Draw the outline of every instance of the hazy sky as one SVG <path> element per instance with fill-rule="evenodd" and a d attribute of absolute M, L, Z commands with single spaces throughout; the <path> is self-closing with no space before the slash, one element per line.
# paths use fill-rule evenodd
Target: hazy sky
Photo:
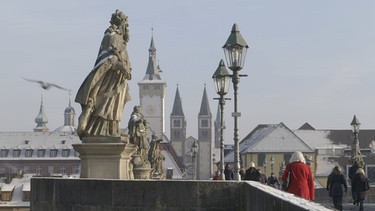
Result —
<path fill-rule="evenodd" d="M 217 97 L 211 77 L 224 55 L 222 47 L 229 35 L 233 24 L 237 23 L 242 35 L 249 45 L 245 66 L 241 73 L 249 76 L 241 79 L 239 87 L 239 110 L 242 114 L 239 120 L 241 139 L 259 124 L 275 124 L 283 122 L 291 129 L 296 129 L 306 122 L 318 129 L 348 129 L 355 113 L 364 128 L 375 128 L 375 69 L 375 0 L 353 1 L 348 0 L 316 1 L 285 0 L 253 1 L 198 0 L 182 1 L 168 0 L 152 1 L 135 0 L 112 1 L 70 0 L 60 1 L 37 1 L 1 0 L 0 5 L 0 41 L 1 63 L 0 92 L 1 96 L 0 131 L 31 131 L 36 125 L 34 121 L 39 111 L 42 90 L 35 84 L 25 81 L 21 77 L 44 80 L 71 89 L 74 98 L 77 90 L 93 67 L 104 31 L 109 25 L 110 16 L 117 8 L 129 16 L 130 36 L 128 50 L 133 69 L 133 78 L 130 84 L 132 100 L 125 108 L 122 127 L 126 127 L 132 107 L 139 103 L 138 84 L 145 74 L 148 61 L 148 50 L 152 34 L 152 29 L 157 52 L 157 59 L 163 72 L 161 78 L 167 82 L 166 103 L 166 132 L 169 137 L 169 120 L 177 84 L 179 89 L 188 126 L 187 135 L 197 137 L 197 119 L 205 83 L 210 101 L 212 114 L 216 117 L 217 101 L 212 99 Z M 52 131 L 63 124 L 63 113 L 69 102 L 68 93 L 57 88 L 44 92 L 44 109 L 49 121 L 47 125 Z M 225 142 L 232 143 L 233 125 L 233 101 L 227 101 L 225 108 L 225 120 L 227 125 Z M 78 103 L 73 103 L 77 116 L 82 112 Z M 227 97 L 234 99 L 232 86 Z"/>

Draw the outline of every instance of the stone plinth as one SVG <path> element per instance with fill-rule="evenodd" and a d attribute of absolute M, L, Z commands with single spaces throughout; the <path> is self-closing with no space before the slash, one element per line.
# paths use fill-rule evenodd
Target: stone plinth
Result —
<path fill-rule="evenodd" d="M 131 161 L 132 157 L 131 156 L 136 152 L 136 148 L 134 144 L 130 144 L 125 141 L 123 141 L 121 137 L 85 137 L 82 144 L 76 144 L 72 146 L 76 151 L 80 153 L 81 165 L 81 169 L 80 178 L 90 178 L 113 179 L 134 179 Z"/>

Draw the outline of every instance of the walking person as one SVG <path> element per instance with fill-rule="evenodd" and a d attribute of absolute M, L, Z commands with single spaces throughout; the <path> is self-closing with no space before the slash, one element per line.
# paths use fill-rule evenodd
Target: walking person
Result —
<path fill-rule="evenodd" d="M 270 186 L 274 187 L 278 189 L 279 187 L 279 183 L 277 178 L 274 174 L 273 171 L 269 177 L 268 176 L 267 184 Z"/>
<path fill-rule="evenodd" d="M 244 180 L 250 180 L 260 182 L 261 180 L 261 174 L 255 167 L 255 166 L 254 162 L 251 162 L 250 165 L 250 167 L 246 170 L 244 178 Z"/>
<path fill-rule="evenodd" d="M 326 187 L 329 192 L 329 196 L 332 197 L 334 206 L 336 209 L 341 210 L 343 209 L 342 203 L 344 194 L 345 193 L 347 192 L 347 183 L 345 177 L 341 171 L 341 169 L 339 166 L 335 166 L 329 176 L 328 175 L 327 185 Z"/>
<path fill-rule="evenodd" d="M 314 181 L 311 169 L 308 165 L 305 164 L 305 159 L 301 151 L 297 151 L 292 154 L 289 162 L 286 167 L 281 179 L 283 182 L 287 179 L 289 170 L 290 172 L 290 176 L 289 187 L 287 188 L 287 192 L 292 193 L 302 198 L 310 200 L 314 200 L 315 189 L 314 185 Z"/>
<path fill-rule="evenodd" d="M 370 190 L 369 182 L 367 177 L 366 176 L 364 171 L 363 168 L 358 168 L 355 175 L 353 176 L 352 185 L 352 192 L 354 193 L 355 197 L 355 204 L 360 206 L 360 211 L 363 211 L 363 206 L 364 200 L 366 196 L 366 191 Z"/>
<path fill-rule="evenodd" d="M 234 178 L 234 173 L 232 169 L 230 168 L 229 164 L 226 164 L 225 167 L 224 171 L 225 179 L 226 180 L 233 180 Z"/>

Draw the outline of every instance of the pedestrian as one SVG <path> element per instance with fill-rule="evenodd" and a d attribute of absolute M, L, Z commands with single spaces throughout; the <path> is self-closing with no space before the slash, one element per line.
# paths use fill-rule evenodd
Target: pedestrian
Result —
<path fill-rule="evenodd" d="M 327 185 L 326 187 L 329 192 L 329 196 L 332 197 L 334 206 L 336 209 L 341 210 L 343 209 L 342 203 L 343 201 L 343 196 L 347 191 L 347 183 L 345 177 L 341 171 L 341 169 L 339 166 L 335 166 L 329 176 L 328 175 Z"/>
<path fill-rule="evenodd" d="M 225 179 L 226 180 L 233 180 L 234 178 L 234 174 L 233 170 L 229 167 L 229 164 L 226 164 L 225 167 L 224 171 Z"/>
<path fill-rule="evenodd" d="M 289 187 L 287 188 L 287 192 L 292 193 L 302 198 L 310 200 L 314 200 L 315 189 L 314 185 L 314 181 L 311 169 L 308 165 L 305 164 L 305 159 L 301 151 L 297 151 L 292 154 L 289 162 L 286 166 L 285 170 L 281 178 L 283 182 L 287 180 L 288 173 L 290 170 L 290 176 Z"/>
<path fill-rule="evenodd" d="M 213 175 L 213 180 L 220 180 L 220 171 L 217 170 L 215 173 L 214 177 Z"/>
<path fill-rule="evenodd" d="M 366 196 L 366 191 L 368 191 L 370 189 L 369 182 L 368 178 L 367 178 L 363 169 L 364 168 L 358 168 L 355 175 L 353 176 L 352 185 L 352 192 L 355 193 L 355 201 L 354 201 L 357 206 L 359 205 L 360 207 L 360 209 L 358 210 L 362 211 L 363 209 L 363 203 Z"/>
<path fill-rule="evenodd" d="M 279 183 L 277 178 L 273 172 L 272 172 L 270 176 L 268 177 L 267 182 L 268 185 L 274 187 L 278 189 L 279 185 Z"/>
<path fill-rule="evenodd" d="M 258 173 L 259 171 L 260 177 L 260 182 L 263 184 L 267 184 L 267 176 L 266 175 L 262 173 L 260 169 L 257 169 Z"/>
<path fill-rule="evenodd" d="M 250 162 L 250 167 L 246 170 L 244 178 L 244 180 L 250 180 L 260 182 L 261 176 L 260 172 L 255 168 L 255 166 L 254 162 Z"/>
<path fill-rule="evenodd" d="M 241 168 L 239 173 L 242 181 L 243 180 L 244 180 L 245 173 L 245 169 L 243 168 Z"/>

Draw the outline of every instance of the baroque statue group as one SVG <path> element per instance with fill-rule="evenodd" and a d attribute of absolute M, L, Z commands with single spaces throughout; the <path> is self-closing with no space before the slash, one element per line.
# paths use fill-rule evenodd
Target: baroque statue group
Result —
<path fill-rule="evenodd" d="M 83 82 L 76 95 L 75 101 L 81 105 L 82 112 L 79 118 L 77 133 L 81 140 L 87 137 L 121 137 L 126 136 L 120 132 L 120 125 L 125 105 L 130 99 L 128 82 L 132 77 L 132 70 L 127 50 L 127 44 L 129 40 L 129 32 L 128 17 L 121 11 L 117 10 L 112 15 L 110 21 L 110 26 L 105 30 L 96 61 L 92 70 Z M 138 158 L 132 160 L 134 167 L 151 168 L 151 177 L 164 175 L 162 164 L 163 156 L 160 150 L 160 144 L 162 140 L 153 133 L 150 141 L 148 135 L 149 128 L 147 122 L 142 115 L 140 106 L 135 106 L 128 122 L 128 136 L 130 144 L 134 144 L 136 149 L 135 156 Z"/>

